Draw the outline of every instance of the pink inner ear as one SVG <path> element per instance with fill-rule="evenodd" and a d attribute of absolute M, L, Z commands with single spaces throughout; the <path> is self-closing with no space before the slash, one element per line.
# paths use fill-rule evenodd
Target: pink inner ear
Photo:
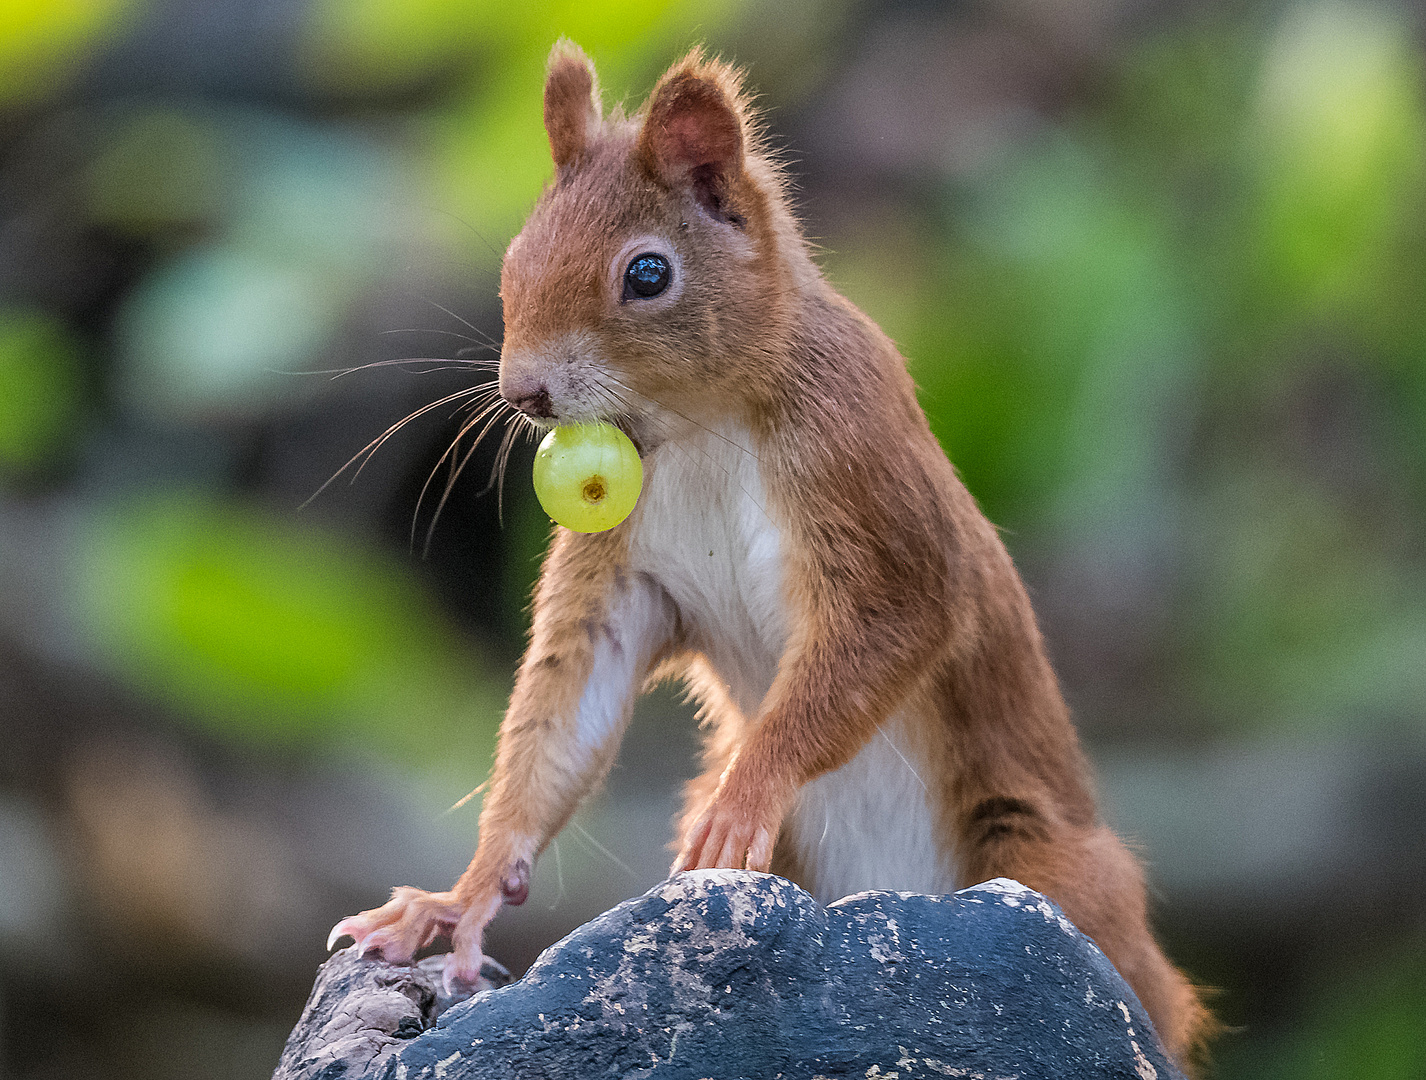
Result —
<path fill-rule="evenodd" d="M 670 78 L 655 95 L 640 140 L 640 154 L 647 170 L 667 186 L 686 188 L 712 214 L 725 216 L 730 222 L 741 223 L 741 214 L 727 212 L 726 204 L 731 184 L 742 170 L 743 143 L 740 119 L 715 81 L 684 72 Z"/>
<path fill-rule="evenodd" d="M 739 135 L 733 117 L 706 109 L 696 109 L 669 117 L 663 127 L 664 143 L 661 156 L 667 161 L 691 168 L 711 165 L 721 172 L 734 162 L 739 149 Z"/>

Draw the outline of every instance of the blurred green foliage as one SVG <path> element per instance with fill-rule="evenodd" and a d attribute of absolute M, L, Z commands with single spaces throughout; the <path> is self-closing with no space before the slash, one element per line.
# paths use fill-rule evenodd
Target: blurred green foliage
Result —
<path fill-rule="evenodd" d="M 255 509 L 214 502 L 198 492 L 135 499 L 104 511 L 83 534 L 73 601 L 106 655 L 145 691 L 237 738 L 300 744 L 342 735 L 418 763 L 434 743 L 475 770 L 489 758 L 506 691 L 503 678 L 492 675 L 471 642 L 463 641 L 418 586 L 388 559 L 315 529 L 303 529 Z"/>
<path fill-rule="evenodd" d="M 1223 1074 L 1273 1080 L 1414 1080 L 1426 1074 L 1426 957 L 1413 945 L 1401 954 L 1326 983 L 1310 1007 L 1299 1032 L 1247 1047 L 1229 1045 L 1220 1070 Z"/>
<path fill-rule="evenodd" d="M 1012 533 L 1021 552 L 1075 551 L 1116 573 L 1151 558 L 1168 562 L 1175 617 L 1157 654 L 1180 713 L 1207 731 L 1257 725 L 1417 724 L 1426 687 L 1426 442 L 1426 119 L 1421 51 L 1404 16 L 1382 5 L 1312 0 L 1271 11 L 1205 11 L 1129 42 L 1104 63 L 1096 93 L 988 153 L 977 168 L 932 183 L 920 208 L 885 198 L 827 261 L 834 279 L 886 326 L 909 356 L 932 427 L 992 518 Z M 396 264 L 458 262 L 465 277 L 487 276 L 550 172 L 538 92 L 550 42 L 569 35 L 596 59 L 608 105 L 637 100 L 672 54 L 744 15 L 744 0 L 604 0 L 520 6 L 481 0 L 321 0 L 305 9 L 298 73 L 315 95 L 398 101 L 389 129 L 199 100 L 129 101 L 96 111 L 84 135 L 91 148 L 77 175 L 77 209 L 92 226 L 151 246 L 153 262 L 116 304 L 107 392 L 143 423 L 184 428 L 258 421 L 317 385 L 276 374 L 343 363 L 341 331 Z M 163 676 L 195 701 L 226 700 L 228 716 L 278 700 L 333 716 L 359 699 L 330 668 L 292 650 L 300 639 L 271 629 L 212 573 L 206 579 L 228 637 L 183 637 L 173 604 L 116 602 L 93 610 L 143 612 L 165 647 L 127 661 L 153 674 L 182 639 L 199 668 L 232 651 L 226 678 Z M 0 461 L 9 475 L 26 475 L 73 448 L 86 394 L 78 348 L 62 320 L 37 308 L 0 311 Z M 60 79 L 82 47 L 121 26 L 122 4 L 25 4 L 0 15 L 0 60 Z M 525 496 L 511 498 L 502 589 L 515 630 L 548 529 Z M 207 548 L 206 567 L 246 555 L 231 581 L 256 580 L 283 562 L 287 534 L 249 526 L 243 546 Z M 117 548 L 149 569 L 126 575 L 110 555 L 102 580 L 154 581 L 161 536 L 132 527 Z M 252 513 L 203 491 L 194 514 Z M 384 574 L 334 553 L 330 565 L 363 581 Z M 836 3 L 798 18 L 835 23 L 852 9 Z M 291 681 L 311 664 L 311 685 Z"/>
<path fill-rule="evenodd" d="M 910 358 L 932 426 L 987 511 L 1024 546 L 1092 550 L 1109 567 L 1158 550 L 1179 561 L 1180 616 L 1164 649 L 1184 710 L 1223 730 L 1244 724 L 1335 724 L 1414 716 L 1426 687 L 1426 569 L 1410 537 L 1426 525 L 1426 319 L 1426 122 L 1420 51 L 1401 15 L 1367 4 L 1314 0 L 1274 14 L 1207 12 L 1131 43 L 1106 67 L 1098 95 L 941 185 L 915 225 L 889 202 L 828 260 L 833 277 L 890 330 Z M 159 256 L 116 311 L 114 392 L 148 423 L 196 424 L 262 416 L 297 389 L 274 373 L 314 367 L 387 266 L 410 257 L 462 260 L 487 276 L 550 171 L 538 93 L 550 41 L 570 35 L 597 60 L 607 102 L 637 100 L 672 53 L 737 18 L 742 0 L 572 3 L 518 7 L 481 0 L 321 0 L 310 8 L 299 54 L 304 78 L 323 95 L 401 94 L 439 86 L 402 114 L 401 147 L 366 130 L 193 101 L 114 106 L 93 129 L 94 150 L 79 177 L 83 211 L 96 226 L 152 243 Z M 41 313 L 0 324 L 4 461 L 22 472 L 66 445 L 83 400 L 72 342 Z M 1370 394 L 1371 428 L 1350 432 L 1371 473 L 1344 479 L 1313 467 L 1311 444 L 1334 433 L 1292 430 L 1284 404 L 1335 393 Z M 82 27 L 113 27 L 118 5 L 9 9 L 8 54 L 61 55 Z M 514 498 L 503 590 L 518 614 L 547 532 Z"/>
<path fill-rule="evenodd" d="M 1426 730 L 1426 102 L 1419 28 L 1394 6 L 1341 0 L 1166 10 L 1105 49 L 1061 108 L 1010 124 L 973 168 L 841 193 L 843 161 L 807 158 L 813 212 L 844 199 L 828 272 L 907 353 L 934 432 L 1024 564 L 1087 563 L 1101 572 L 1075 598 L 1099 601 L 1135 575 L 1154 578 L 1133 617 L 1148 659 L 1125 708 L 1135 738 L 1232 739 L 1290 731 Z M 759 9 L 746 0 L 567 0 L 535 6 L 480 0 L 319 0 L 304 7 L 291 86 L 273 94 L 138 94 L 94 105 L 65 102 L 57 143 L 75 162 L 29 220 L 64 219 L 144 253 L 92 323 L 7 294 L 0 306 L 0 490 L 12 512 L 66 460 L 83 481 L 64 487 L 63 588 L 75 619 L 117 679 L 233 742 L 307 753 L 355 745 L 425 768 L 436 758 L 476 780 L 488 761 L 509 678 L 452 624 L 400 559 L 282 513 L 196 467 L 167 490 L 101 474 L 106 452 L 154 432 L 227 441 L 234 456 L 323 384 L 279 373 L 349 365 L 368 316 L 389 330 L 381 300 L 404 288 L 449 300 L 473 340 L 497 327 L 468 308 L 494 296 L 499 255 L 551 173 L 539 91 L 551 42 L 568 35 L 596 60 L 607 108 L 639 100 L 674 54 L 747 18 L 761 30 L 747 42 L 775 129 L 807 123 L 858 56 L 841 20 L 874 28 L 870 5 L 807 2 Z M 1426 1073 L 1426 964 L 1416 951 L 1346 981 L 1327 977 L 1296 1032 L 1223 1057 L 1223 1076 L 1402 1078 Z M 0 111 L 19 117 L 74 77 L 85 54 L 117 36 L 141 4 L 119 0 L 0 2 Z M 507 638 L 518 639 L 549 526 L 521 475 L 510 474 L 498 572 Z M 381 430 L 351 430 L 332 468 Z M 860 86 L 859 107 L 910 109 Z M 789 19 L 815 49 L 772 32 Z"/>
<path fill-rule="evenodd" d="M 1424 150 L 1420 60 L 1405 24 L 1384 11 L 1340 2 L 1301 7 L 1289 14 L 1268 47 L 1252 114 L 1241 135 L 1253 175 L 1249 185 L 1252 234 L 1260 263 L 1252 269 L 1261 291 L 1287 305 L 1314 308 L 1373 303 L 1382 272 L 1392 265 L 1390 254 L 1399 226 L 1410 221 L 1412 205 L 1420 203 Z"/>
<path fill-rule="evenodd" d="M 217 217 L 230 194 L 227 181 L 233 167 L 232 157 L 213 119 L 198 110 L 161 106 L 108 117 L 101 145 L 91 160 L 82 181 L 88 212 L 94 221 L 116 231 L 142 237 L 159 234 L 162 230 L 201 225 Z"/>
<path fill-rule="evenodd" d="M 0 307 L 0 470 L 19 476 L 39 471 L 65 456 L 78 432 L 84 409 L 84 392 L 79 345 L 72 333 L 52 316 L 37 310 Z"/>
<path fill-rule="evenodd" d="M 121 18 L 141 7 L 141 0 L 6 0 L 0 7 L 0 108 L 26 101 L 54 89 L 67 76 L 72 62 L 83 55 L 86 49 L 121 24 Z"/>
<path fill-rule="evenodd" d="M 447 81 L 446 90 L 407 115 L 403 147 L 354 125 L 317 123 L 202 99 L 132 100 L 104 106 L 80 132 L 90 145 L 75 182 L 76 209 L 96 228 L 152 246 L 154 265 L 120 299 L 113 319 L 115 366 L 105 382 L 123 410 L 146 424 L 183 429 L 254 419 L 316 387 L 279 376 L 313 367 L 338 334 L 343 320 L 395 262 L 443 256 L 492 268 L 550 171 L 538 97 L 548 48 L 556 37 L 572 36 L 597 59 L 610 102 L 646 85 L 668 57 L 734 13 L 739 0 L 697 5 L 684 0 L 574 2 L 520 7 L 481 0 L 322 0 L 310 6 L 298 59 L 316 94 L 373 96 Z M 467 762 L 486 759 L 506 691 L 400 567 L 333 535 L 296 526 L 212 487 L 127 496 L 101 506 L 81 533 L 70 590 L 76 617 L 120 677 L 234 738 L 306 744 L 340 737 L 416 759 L 433 738 Z M 85 401 L 76 344 L 58 320 L 42 312 L 6 308 L 0 315 L 0 464 L 16 475 L 65 450 Z M 61 85 L 85 52 L 122 31 L 124 3 L 21 4 L 0 14 L 0 54 L 13 100 Z M 509 497 L 505 595 L 511 637 L 518 635 L 549 527 L 531 497 Z M 373 433 L 355 433 L 353 449 Z"/>
<path fill-rule="evenodd" d="M 413 178 L 391 149 L 359 133 L 234 108 L 168 104 L 114 108 L 95 129 L 96 151 L 82 177 L 83 210 L 98 227 L 154 245 L 157 265 L 122 300 L 115 323 L 120 365 L 115 387 L 127 406 L 157 423 L 196 423 L 257 416 L 315 385 L 280 376 L 312 367 L 334 339 L 345 316 L 392 262 L 407 259 L 431 236 L 430 220 L 405 209 Z"/>
<path fill-rule="evenodd" d="M 1073 514 L 1094 525 L 1141 494 L 1164 465 L 1163 411 L 1184 406 L 1198 347 L 1185 326 L 1189 308 L 1161 216 L 1115 173 L 1118 162 L 1091 143 L 1060 135 L 1029 148 L 971 194 L 972 205 L 948 221 L 949 236 L 925 301 L 934 318 L 923 318 L 904 340 L 933 428 L 994 520 L 1015 529 L 1049 513 L 1071 528 Z"/>
<path fill-rule="evenodd" d="M 944 189 L 939 236 L 860 234 L 850 252 L 832 260 L 833 276 L 889 328 L 908 354 L 933 428 L 987 512 L 1031 550 L 1046 543 L 1091 549 L 1110 567 L 1145 549 L 1171 553 L 1185 565 L 1182 616 L 1170 644 L 1180 710 L 1203 726 L 1419 724 L 1426 695 L 1426 569 L 1418 539 L 1426 525 L 1426 262 L 1426 114 L 1419 51 L 1405 22 L 1384 9 L 1328 2 L 1294 6 L 1266 31 L 1216 15 L 1144 41 L 1122 57 L 1101 99 Z"/>
<path fill-rule="evenodd" d="M 460 222 L 483 237 L 488 249 L 476 257 L 496 256 L 505 239 L 514 234 L 550 172 L 548 146 L 542 123 L 541 92 L 545 62 L 552 42 L 563 36 L 576 41 L 596 62 L 608 107 L 635 92 L 642 93 L 673 51 L 688 46 L 729 19 L 743 0 L 564 0 L 543 4 L 514 5 L 485 0 L 323 0 L 316 6 L 309 40 L 310 77 L 329 88 L 419 84 L 456 67 L 461 71 L 458 88 L 443 106 L 424 117 L 420 125 L 429 150 L 428 160 L 442 205 Z"/>

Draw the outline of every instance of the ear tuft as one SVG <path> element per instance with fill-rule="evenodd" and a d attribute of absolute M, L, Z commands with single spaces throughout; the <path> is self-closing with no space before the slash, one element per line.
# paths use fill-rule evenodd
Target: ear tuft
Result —
<path fill-rule="evenodd" d="M 601 121 L 601 111 L 597 81 L 592 63 L 579 47 L 563 37 L 553 47 L 548 61 L 544 100 L 544 122 L 549 137 L 553 158 L 557 168 L 565 168 L 583 153 Z"/>
<path fill-rule="evenodd" d="M 687 186 L 710 212 L 724 216 L 724 202 L 730 185 L 743 171 L 746 107 L 737 71 L 723 62 L 706 60 L 697 50 L 669 70 L 655 87 L 639 141 L 639 153 L 647 172 L 669 187 Z"/>

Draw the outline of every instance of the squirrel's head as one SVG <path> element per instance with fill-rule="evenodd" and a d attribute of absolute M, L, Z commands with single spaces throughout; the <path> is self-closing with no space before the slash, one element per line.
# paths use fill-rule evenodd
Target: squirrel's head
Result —
<path fill-rule="evenodd" d="M 658 420 L 750 403 L 769 387 L 767 365 L 787 336 L 795 278 L 788 252 L 804 250 L 782 192 L 781 175 L 760 148 L 758 132 L 735 68 L 694 51 L 662 75 L 645 106 L 631 118 L 603 115 L 593 66 L 576 46 L 560 41 L 550 55 L 543 112 L 557 174 L 505 254 L 501 287 L 506 327 L 499 376 L 502 396 L 524 412 L 542 422 L 620 420 L 644 441 L 659 441 Z"/>

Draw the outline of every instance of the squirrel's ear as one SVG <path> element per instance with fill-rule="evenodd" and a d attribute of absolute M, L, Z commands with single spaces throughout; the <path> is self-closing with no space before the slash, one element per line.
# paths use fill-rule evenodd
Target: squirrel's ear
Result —
<path fill-rule="evenodd" d="M 745 108 L 734 70 L 716 61 L 704 61 L 696 54 L 667 73 L 655 89 L 639 139 L 638 153 L 647 172 L 669 187 L 687 186 L 709 212 L 730 217 L 725 205 L 730 186 L 743 170 L 744 142 L 742 113 Z"/>
<path fill-rule="evenodd" d="M 544 121 L 550 141 L 553 159 L 558 169 L 567 166 L 582 153 L 601 120 L 601 112 L 597 82 L 592 64 L 580 48 L 568 39 L 562 39 L 554 45 L 549 58 L 544 96 Z"/>

